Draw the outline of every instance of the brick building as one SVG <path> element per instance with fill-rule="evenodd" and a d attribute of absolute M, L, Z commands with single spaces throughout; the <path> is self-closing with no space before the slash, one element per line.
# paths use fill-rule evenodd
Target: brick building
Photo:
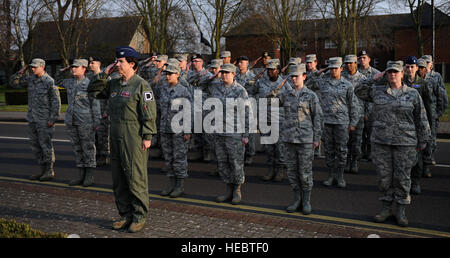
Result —
<path fill-rule="evenodd" d="M 387 60 L 403 60 L 408 56 L 417 54 L 416 33 L 413 26 L 413 22 L 410 14 L 397 14 L 393 15 L 376 15 L 363 18 L 358 25 L 358 40 L 357 45 L 358 51 L 364 49 L 368 51 L 372 58 L 372 66 L 384 70 Z M 234 58 L 244 55 L 255 61 L 263 51 L 270 51 L 277 59 L 281 57 L 283 51 L 277 43 L 279 36 L 274 34 L 271 30 L 267 20 L 260 16 L 253 16 L 230 31 L 226 36 L 226 49 L 232 52 Z M 333 19 L 315 19 L 302 21 L 300 42 L 296 42 L 297 56 L 303 60 L 307 54 L 316 53 L 319 65 L 325 66 L 328 58 L 339 55 L 333 36 L 335 27 Z M 443 75 L 446 82 L 450 82 L 450 49 L 445 45 L 449 43 L 450 17 L 436 8 L 436 52 L 435 69 Z M 422 29 L 422 35 L 425 42 L 424 53 L 431 54 L 431 6 L 427 4 L 423 8 Z M 296 22 L 291 22 L 293 29 Z"/>
<path fill-rule="evenodd" d="M 89 29 L 88 35 L 82 35 L 79 46 L 80 48 L 79 56 L 75 56 L 73 52 L 70 55 L 70 60 L 81 57 L 86 58 L 91 55 L 99 57 L 105 64 L 115 61 L 115 48 L 118 46 L 130 46 L 134 48 L 141 54 L 148 54 L 150 51 L 150 44 L 143 35 L 141 24 L 142 17 L 115 17 L 110 18 L 88 19 Z M 59 52 L 57 51 L 59 39 L 56 26 L 54 22 L 39 22 L 34 29 L 34 35 L 39 35 L 33 39 L 32 56 L 26 58 L 31 60 L 31 58 L 38 57 L 46 60 L 47 65 L 46 68 L 49 74 L 54 75 L 62 66 L 62 61 Z M 25 43 L 25 49 L 30 49 L 29 42 Z"/>

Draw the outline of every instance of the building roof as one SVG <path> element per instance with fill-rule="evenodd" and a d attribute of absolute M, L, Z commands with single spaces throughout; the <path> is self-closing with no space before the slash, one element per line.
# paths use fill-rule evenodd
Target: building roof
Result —
<path fill-rule="evenodd" d="M 114 57 L 116 46 L 125 46 L 129 45 L 141 22 L 142 17 L 115 17 L 109 18 L 88 19 L 88 38 L 86 50 L 84 46 L 86 33 L 82 33 L 79 43 L 80 50 L 78 54 L 87 56 L 92 55 L 105 58 L 110 56 Z M 61 59 L 58 49 L 59 45 L 59 41 L 56 24 L 53 22 L 41 22 L 36 25 L 33 36 L 33 57 L 39 57 L 49 61 Z M 70 55 L 70 59 L 76 58 L 73 51 Z M 68 26 L 68 21 L 63 24 Z"/>
<path fill-rule="evenodd" d="M 364 18 L 366 23 L 369 22 L 373 28 L 373 33 L 377 32 L 390 33 L 395 28 L 408 28 L 414 26 L 411 14 L 407 13 L 405 14 L 398 14 L 378 15 L 368 16 Z M 275 35 L 271 28 L 269 20 L 261 15 L 254 15 L 235 27 L 228 33 L 224 36 L 229 37 Z M 316 32 L 319 38 L 327 37 L 331 33 L 335 26 L 329 26 L 330 23 L 334 23 L 334 19 L 317 19 L 303 20 L 302 23 L 301 34 L 307 37 L 314 37 L 314 33 Z M 422 13 L 422 27 L 427 27 L 432 25 L 432 10 L 431 6 L 425 2 Z M 446 25 L 450 25 L 450 17 L 446 14 L 436 8 L 435 10 L 436 26 Z M 292 31 L 296 31 L 296 21 L 290 21 L 290 27 Z"/>

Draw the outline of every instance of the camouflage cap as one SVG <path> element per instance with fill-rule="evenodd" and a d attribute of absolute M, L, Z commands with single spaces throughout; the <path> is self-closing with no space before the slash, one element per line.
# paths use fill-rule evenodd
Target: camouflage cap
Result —
<path fill-rule="evenodd" d="M 223 60 L 221 59 L 214 59 L 212 60 L 211 61 L 211 65 L 210 63 L 209 68 L 218 68 L 223 65 Z"/>
<path fill-rule="evenodd" d="M 297 76 L 302 75 L 306 73 L 306 68 L 305 64 L 300 64 L 298 65 L 293 66 L 289 69 L 291 70 L 289 74 L 289 76 Z"/>
<path fill-rule="evenodd" d="M 353 55 L 346 55 L 344 61 L 344 63 L 357 63 L 357 56 L 352 54 Z"/>
<path fill-rule="evenodd" d="M 89 60 L 83 59 L 74 59 L 72 64 L 69 66 L 74 67 L 78 67 L 82 66 L 84 67 L 88 67 L 89 62 L 87 61 Z"/>
<path fill-rule="evenodd" d="M 310 54 L 306 56 L 306 60 L 305 61 L 306 63 L 311 62 L 313 62 L 317 60 L 316 54 Z"/>
<path fill-rule="evenodd" d="M 166 55 L 158 55 L 156 59 L 156 61 L 166 61 L 167 63 L 168 59 L 168 56 Z"/>
<path fill-rule="evenodd" d="M 175 58 L 169 58 L 167 62 L 168 66 L 169 65 L 179 66 L 180 61 Z"/>
<path fill-rule="evenodd" d="M 220 58 L 232 57 L 231 56 L 231 52 L 229 51 L 222 51 L 220 54 Z"/>
<path fill-rule="evenodd" d="M 236 73 L 236 66 L 235 66 L 232 64 L 226 64 L 222 65 L 220 72 L 225 72 Z"/>
<path fill-rule="evenodd" d="M 45 66 L 46 64 L 44 60 L 39 58 L 36 58 L 32 60 L 32 61 L 29 65 L 29 66 L 34 67 L 36 67 Z"/>
<path fill-rule="evenodd" d="M 400 72 L 403 71 L 403 61 L 389 61 L 388 60 L 387 65 L 386 71 L 393 70 Z"/>
<path fill-rule="evenodd" d="M 165 73 L 169 73 L 173 74 L 175 73 L 180 74 L 181 70 L 178 65 L 168 64 L 165 70 L 164 71 Z"/>
<path fill-rule="evenodd" d="M 430 55 L 425 55 L 421 57 L 423 59 L 427 62 L 432 62 L 433 60 L 432 56 Z"/>
<path fill-rule="evenodd" d="M 301 58 L 296 57 L 292 57 L 291 59 L 290 57 L 289 64 L 290 65 L 296 65 L 301 63 Z"/>
<path fill-rule="evenodd" d="M 89 63 L 90 62 L 96 61 L 101 62 L 101 61 L 98 57 L 94 56 L 90 56 L 88 59 L 89 59 Z"/>
<path fill-rule="evenodd" d="M 278 69 L 280 65 L 280 60 L 278 59 L 272 59 L 268 61 L 268 67 L 266 68 L 271 69 Z"/>
<path fill-rule="evenodd" d="M 340 68 L 342 65 L 342 58 L 340 57 L 332 57 L 328 60 L 329 62 L 328 68 Z"/>
<path fill-rule="evenodd" d="M 175 55 L 175 57 L 179 62 L 186 61 L 187 61 L 187 55 L 183 54 L 179 54 Z"/>
<path fill-rule="evenodd" d="M 419 58 L 417 61 L 418 68 L 419 67 L 426 67 L 427 65 L 427 61 L 426 63 L 425 59 Z"/>

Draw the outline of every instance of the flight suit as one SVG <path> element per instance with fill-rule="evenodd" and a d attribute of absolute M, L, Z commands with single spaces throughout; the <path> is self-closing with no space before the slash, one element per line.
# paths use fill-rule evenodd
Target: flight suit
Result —
<path fill-rule="evenodd" d="M 96 98 L 109 100 L 110 119 L 111 123 L 110 128 L 111 162 L 114 195 L 119 214 L 123 218 L 132 217 L 133 221 L 139 223 L 145 220 L 149 209 L 148 187 L 147 164 L 149 154 L 149 150 L 142 151 L 142 144 L 143 140 L 152 140 L 152 135 L 156 134 L 156 105 L 152 89 L 146 81 L 139 76 L 135 74 L 126 83 L 120 78 L 108 81 L 105 79 L 98 79 L 92 82 L 88 89 L 89 94 Z"/>

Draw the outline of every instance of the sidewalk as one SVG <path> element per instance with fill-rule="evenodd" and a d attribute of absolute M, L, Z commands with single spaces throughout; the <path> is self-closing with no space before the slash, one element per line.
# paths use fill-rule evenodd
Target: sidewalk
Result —
<path fill-rule="evenodd" d="M 105 193 L 68 188 L 4 181 L 0 181 L 0 198 L 2 202 L 0 212 L 0 218 L 13 219 L 21 223 L 28 223 L 32 228 L 47 232 L 58 232 L 78 235 L 82 238 L 246 238 L 366 238 L 372 234 L 376 234 L 382 238 L 392 238 L 405 237 L 405 235 L 386 232 L 304 220 L 238 211 L 196 206 L 160 200 L 150 199 L 150 209 L 146 225 L 142 231 L 134 234 L 123 231 L 116 231 L 111 229 L 112 221 L 118 219 L 118 214 L 112 193 Z"/>
<path fill-rule="evenodd" d="M 26 112 L 9 112 L 4 111 L 0 112 L 0 121 L 22 121 L 22 122 L 26 121 Z M 440 122 L 438 130 L 438 138 L 443 138 L 450 139 L 450 122 Z M 64 122 L 64 119 L 65 113 L 61 113 L 57 122 L 62 123 Z"/>

